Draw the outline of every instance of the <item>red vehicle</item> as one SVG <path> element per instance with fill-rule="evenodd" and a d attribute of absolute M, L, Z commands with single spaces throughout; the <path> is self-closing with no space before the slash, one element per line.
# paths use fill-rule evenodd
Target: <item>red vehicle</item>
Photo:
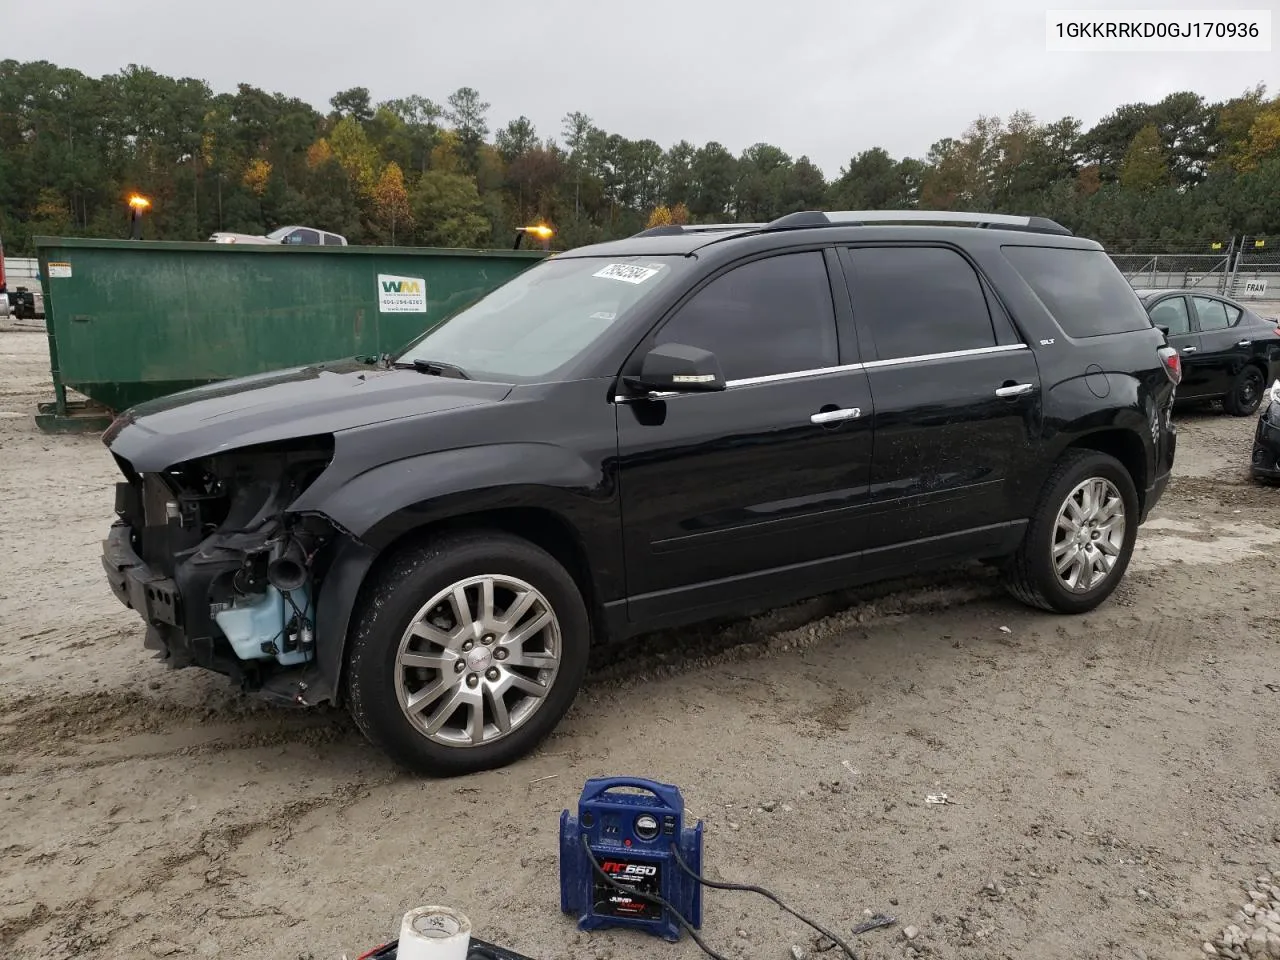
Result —
<path fill-rule="evenodd" d="M 0 318 L 8 317 L 10 310 L 10 302 L 6 284 L 6 279 L 4 261 L 3 241 L 0 237 Z"/>

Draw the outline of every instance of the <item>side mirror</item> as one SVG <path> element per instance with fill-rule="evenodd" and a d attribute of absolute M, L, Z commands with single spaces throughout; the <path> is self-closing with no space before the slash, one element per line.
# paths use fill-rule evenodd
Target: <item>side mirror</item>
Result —
<path fill-rule="evenodd" d="M 707 350 L 682 344 L 669 343 L 656 346 L 644 357 L 639 374 L 624 377 L 624 382 L 629 386 L 642 390 L 656 392 L 711 392 L 725 390 L 726 383 L 716 356 Z"/>

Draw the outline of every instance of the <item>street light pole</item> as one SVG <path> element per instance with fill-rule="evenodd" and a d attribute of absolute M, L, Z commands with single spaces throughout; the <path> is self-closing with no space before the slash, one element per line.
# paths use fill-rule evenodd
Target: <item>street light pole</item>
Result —
<path fill-rule="evenodd" d="M 524 226 L 516 228 L 516 236 L 513 249 L 519 249 L 523 237 L 528 234 L 538 238 L 542 241 L 542 246 L 544 250 L 549 250 L 549 245 L 550 239 L 554 234 L 553 229 L 546 225 L 541 224 L 532 226 Z"/>
<path fill-rule="evenodd" d="M 142 215 L 144 211 L 150 208 L 151 204 L 150 200 L 138 194 L 132 194 L 127 201 L 131 211 L 130 219 L 131 223 L 131 233 L 130 238 L 134 240 L 140 240 L 142 236 Z"/>

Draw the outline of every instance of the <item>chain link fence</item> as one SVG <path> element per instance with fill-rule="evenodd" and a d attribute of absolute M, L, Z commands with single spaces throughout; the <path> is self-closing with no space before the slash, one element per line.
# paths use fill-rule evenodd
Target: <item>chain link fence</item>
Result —
<path fill-rule="evenodd" d="M 1242 301 L 1280 301 L 1280 236 L 1243 237 L 1233 263 L 1227 295 Z"/>
<path fill-rule="evenodd" d="M 1187 244 L 1169 245 L 1148 241 L 1120 241 L 1108 244 L 1110 257 L 1135 289 L 1192 289 L 1215 293 L 1248 303 L 1273 315 L 1280 309 L 1280 236 L 1234 236 L 1217 240 L 1208 239 Z"/>
<path fill-rule="evenodd" d="M 1126 248 L 1124 253 L 1112 252 L 1110 257 L 1135 289 L 1201 289 L 1224 294 L 1230 285 L 1230 275 L 1236 249 L 1235 240 L 1217 241 L 1206 240 L 1198 243 L 1174 246 L 1135 242 L 1115 244 Z"/>

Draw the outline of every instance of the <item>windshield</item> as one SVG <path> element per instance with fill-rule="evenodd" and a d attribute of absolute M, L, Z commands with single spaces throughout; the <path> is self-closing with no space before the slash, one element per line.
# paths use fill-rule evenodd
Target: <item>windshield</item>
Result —
<path fill-rule="evenodd" d="M 667 285 L 684 257 L 552 258 L 542 261 L 436 327 L 404 351 L 396 362 L 430 361 L 454 365 L 476 379 L 528 381 L 546 377 L 576 358 L 639 303 Z"/>

